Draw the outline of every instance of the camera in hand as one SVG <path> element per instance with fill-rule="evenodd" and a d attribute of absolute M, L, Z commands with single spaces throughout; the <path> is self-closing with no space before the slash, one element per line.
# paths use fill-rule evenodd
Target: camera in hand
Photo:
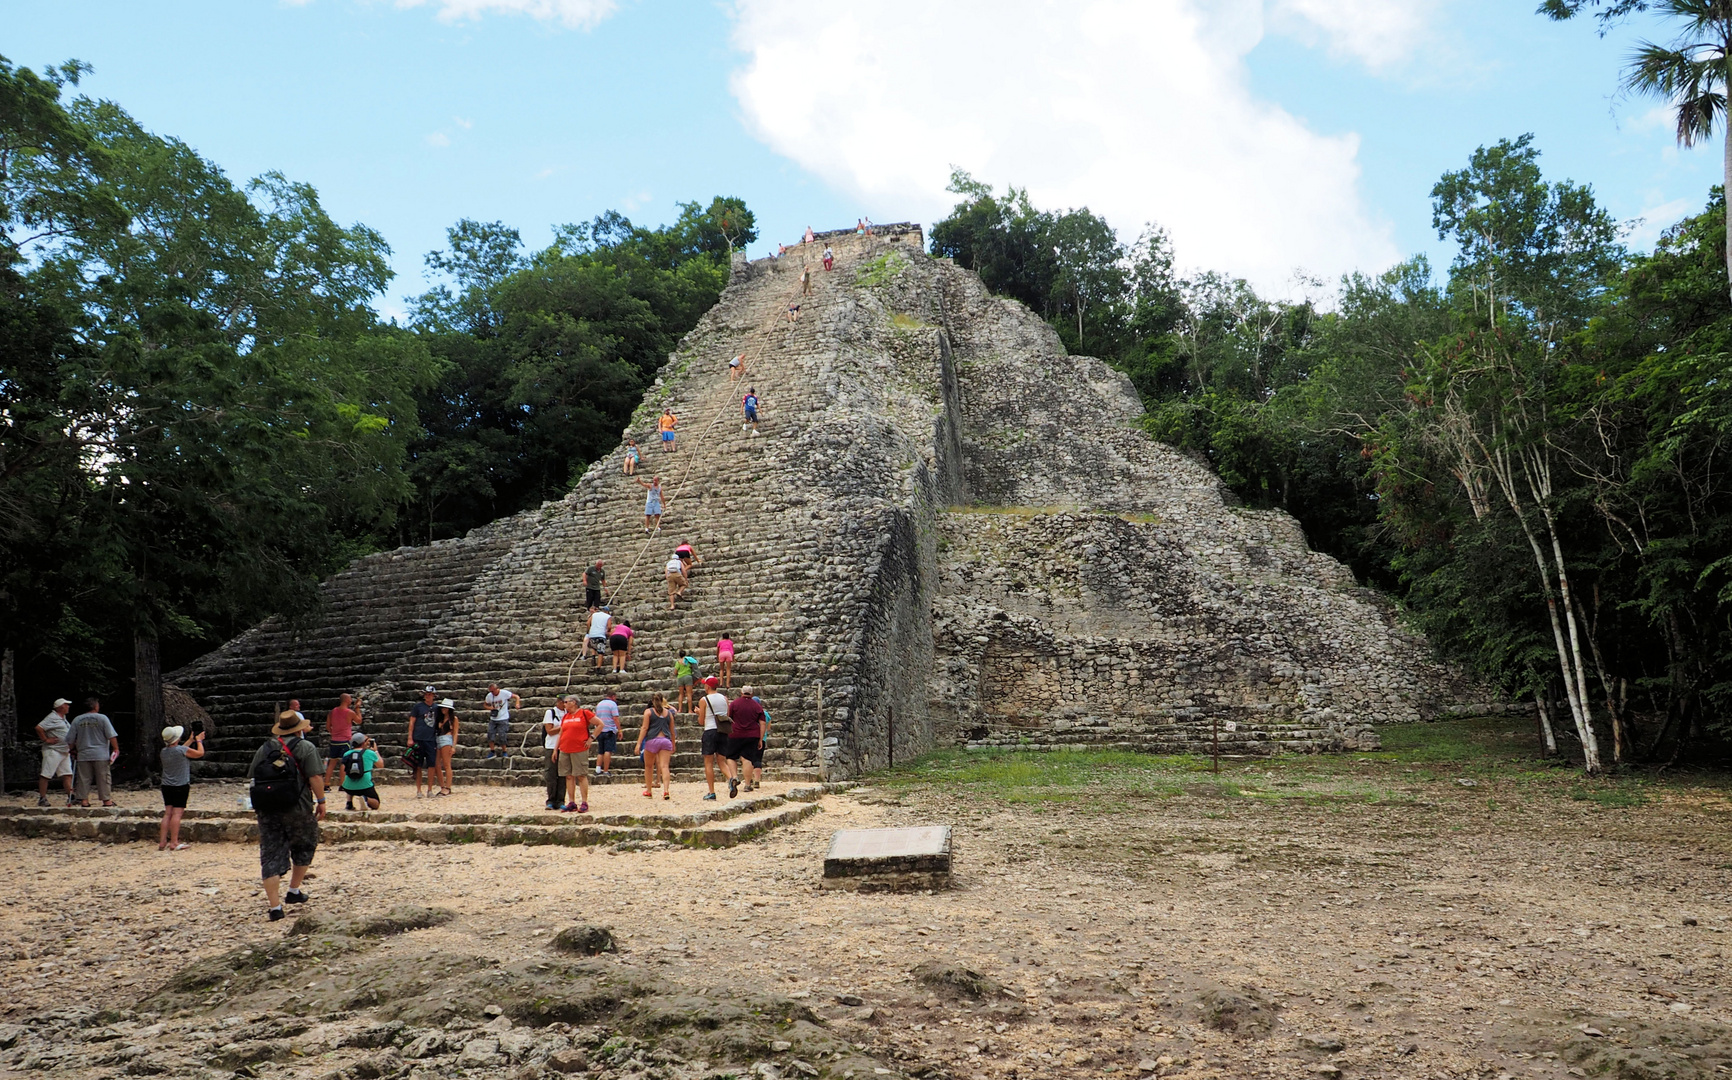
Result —
<path fill-rule="evenodd" d="M 204 735 L 206 730 L 204 722 L 199 719 L 192 719 L 187 726 L 187 736 L 188 740 L 198 736 Z"/>

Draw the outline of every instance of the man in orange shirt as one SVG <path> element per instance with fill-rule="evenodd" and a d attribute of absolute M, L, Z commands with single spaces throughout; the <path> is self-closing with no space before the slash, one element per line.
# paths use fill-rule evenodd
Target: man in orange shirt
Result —
<path fill-rule="evenodd" d="M 567 711 L 562 715 L 558 743 L 558 775 L 565 779 L 566 801 L 561 812 L 588 812 L 588 772 L 590 740 L 599 722 L 593 711 L 568 701 Z M 576 789 L 581 789 L 582 798 L 581 806 L 576 800 Z"/>
<path fill-rule="evenodd" d="M 333 790 L 335 775 L 343 753 L 349 748 L 351 739 L 362 720 L 360 712 L 352 707 L 352 694 L 343 693 L 337 706 L 327 714 L 326 747 L 324 751 L 327 760 L 326 783 L 327 790 Z"/>

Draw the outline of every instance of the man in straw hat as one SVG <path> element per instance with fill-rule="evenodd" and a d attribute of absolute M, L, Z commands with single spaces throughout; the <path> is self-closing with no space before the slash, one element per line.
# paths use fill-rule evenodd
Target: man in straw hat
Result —
<path fill-rule="evenodd" d="M 319 823 L 325 816 L 325 766 L 313 742 L 303 737 L 312 725 L 296 712 L 287 709 L 279 714 L 268 739 L 255 754 L 247 774 L 252 783 L 252 797 L 259 824 L 261 869 L 271 922 L 284 918 L 283 903 L 302 904 L 309 899 L 301 887 L 319 842 Z M 278 895 L 283 874 L 290 874 L 288 892 Z"/>

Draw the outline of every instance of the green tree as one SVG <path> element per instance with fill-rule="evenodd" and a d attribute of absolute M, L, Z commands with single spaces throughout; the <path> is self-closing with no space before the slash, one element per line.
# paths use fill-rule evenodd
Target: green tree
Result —
<path fill-rule="evenodd" d="M 431 361 L 411 335 L 380 325 L 370 306 L 388 280 L 387 249 L 375 232 L 331 222 L 311 189 L 270 174 L 243 191 L 185 144 L 148 133 L 112 102 L 47 102 L 39 81 L 30 123 L 55 132 L 60 144 L 30 151 L 8 177 L 9 223 L 31 229 L 31 263 L 8 268 L 9 314 L 28 362 L 6 373 L 31 402 L 9 416 L 5 449 L 9 533 L 26 541 L 7 548 L 4 576 L 9 591 L 32 570 L 72 588 L 47 620 L 8 620 L 7 641 L 24 657 L 70 660 L 74 643 L 94 643 L 105 662 L 79 674 L 99 678 L 99 667 L 133 669 L 138 727 L 147 731 L 161 719 L 161 650 L 232 633 L 275 611 L 303 611 L 316 602 L 315 584 L 386 526 L 408 490 L 400 464 L 415 429 L 414 392 L 431 377 Z M 12 145 L 49 145 L 14 130 L 0 137 Z"/>
<path fill-rule="evenodd" d="M 716 301 L 728 280 L 733 249 L 756 237 L 752 214 L 738 198 L 716 197 L 707 204 L 681 203 L 678 219 L 661 229 L 643 229 L 615 211 L 557 229 L 548 249 L 526 256 L 518 232 L 502 223 L 459 222 L 448 231 L 448 247 L 427 257 L 428 268 L 449 278 L 414 301 L 413 327 L 443 365 L 441 378 L 420 401 L 425 433 L 413 446 L 411 471 L 416 493 L 400 532 L 405 541 L 458 536 L 479 525 L 565 494 L 588 464 L 612 448 L 654 374 L 681 338 Z"/>

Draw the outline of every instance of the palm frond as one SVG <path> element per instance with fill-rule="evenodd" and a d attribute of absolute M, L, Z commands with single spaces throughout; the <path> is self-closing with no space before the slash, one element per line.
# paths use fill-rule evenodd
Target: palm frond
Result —
<path fill-rule="evenodd" d="M 1646 41 L 1631 55 L 1623 76 L 1623 90 L 1634 94 L 1659 98 L 1676 106 L 1676 137 L 1681 144 L 1690 146 L 1711 136 L 1717 119 L 1724 110 L 1726 74 L 1723 55 L 1713 45 L 1662 46 Z M 1732 4 L 1732 0 L 1676 0 L 1680 3 Z"/>

